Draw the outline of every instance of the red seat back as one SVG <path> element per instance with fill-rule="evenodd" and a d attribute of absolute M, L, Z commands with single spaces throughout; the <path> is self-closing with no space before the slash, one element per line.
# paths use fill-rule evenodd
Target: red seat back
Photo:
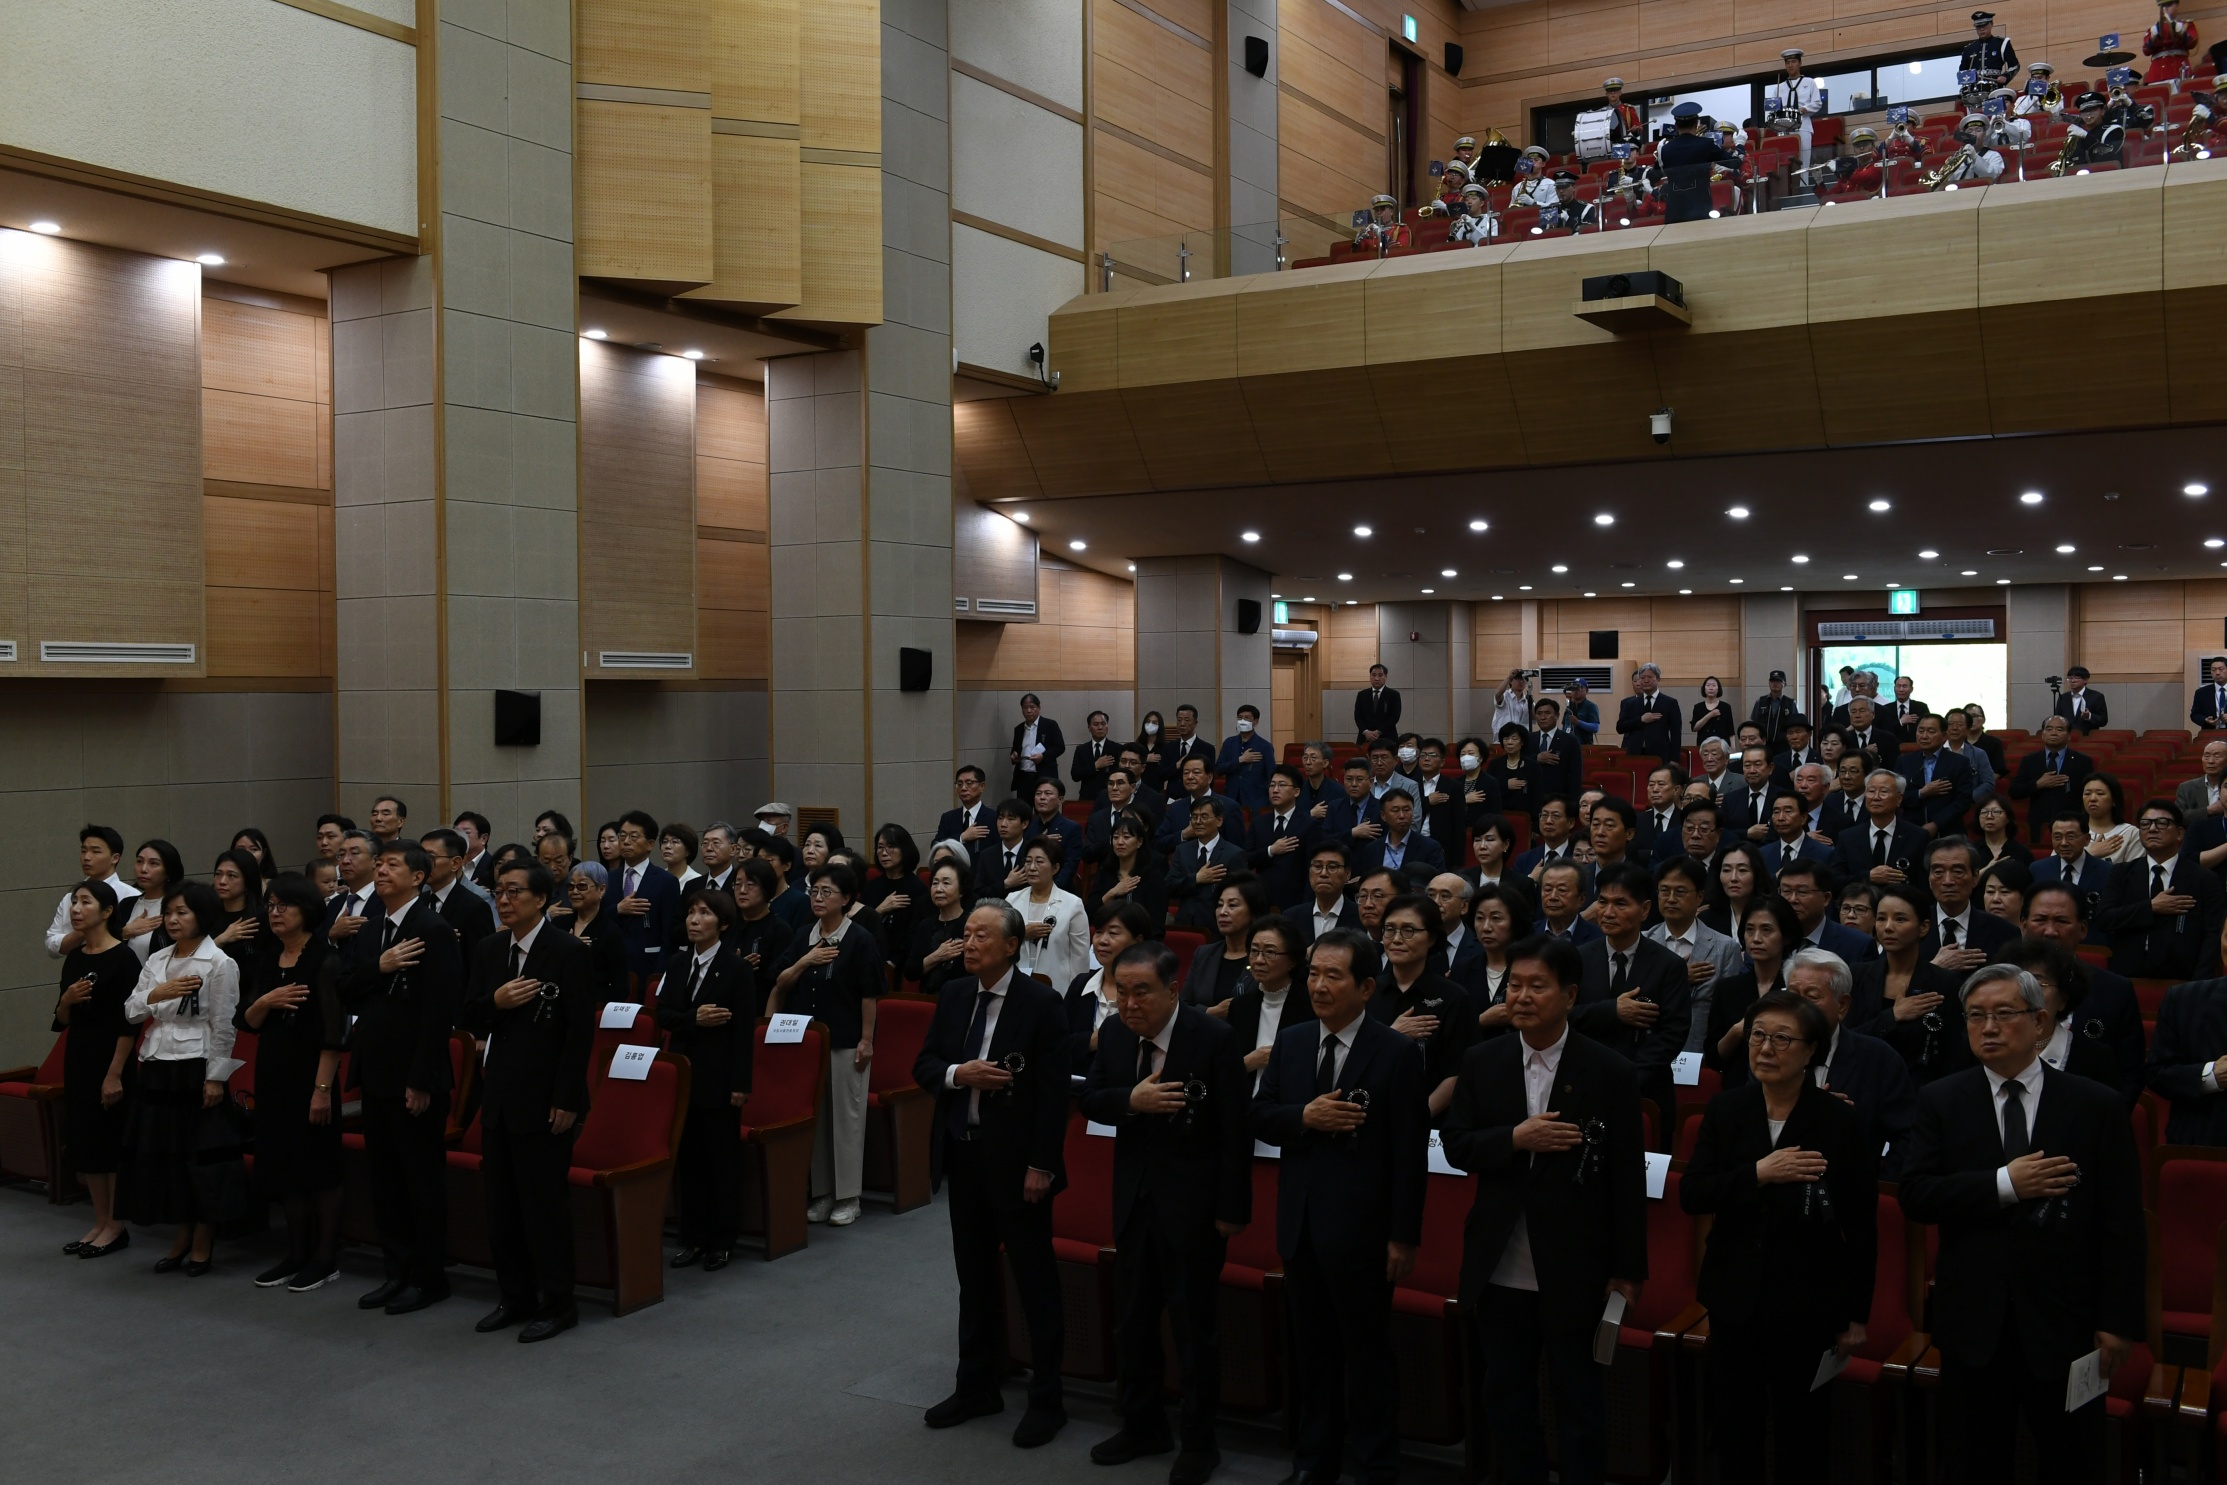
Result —
<path fill-rule="evenodd" d="M 1198 932 L 1171 928 L 1165 931 L 1162 941 L 1177 955 L 1177 985 L 1179 989 L 1186 978 L 1192 957 L 1207 941 L 1206 935 Z"/>
<path fill-rule="evenodd" d="M 67 1028 L 57 1037 L 49 1051 L 39 1065 L 34 1081 L 41 1085 L 51 1086 L 60 1085 L 64 1079 L 65 1050 L 69 1034 Z"/>
<path fill-rule="evenodd" d="M 1256 1158 L 1252 1163 L 1252 1208 L 1250 1221 L 1244 1230 L 1228 1242 L 1225 1262 L 1265 1273 L 1280 1271 L 1283 1263 L 1276 1242 L 1279 1162 Z"/>
<path fill-rule="evenodd" d="M 1466 1217 L 1476 1198 L 1476 1178 L 1472 1175 L 1452 1176 L 1433 1172 L 1427 1175 L 1423 1238 L 1411 1271 L 1400 1287 L 1453 1299 L 1459 1295 Z"/>
<path fill-rule="evenodd" d="M 753 1031 L 756 1039 L 752 1076 L 752 1091 L 744 1110 L 744 1124 L 751 1127 L 766 1127 L 814 1117 L 818 1110 L 827 1072 L 828 1056 L 823 1029 L 817 1024 L 809 1025 L 799 1043 L 768 1045 L 765 1039 L 768 1023 L 762 1020 Z"/>
<path fill-rule="evenodd" d="M 625 1045 L 664 1046 L 664 1039 L 648 1009 L 637 1012 L 630 1027 L 623 1029 L 598 1027 L 594 1034 L 590 1058 L 590 1067 L 607 1070 L 618 1047 Z"/>
<path fill-rule="evenodd" d="M 2132 983 L 2145 1021 L 2154 1022 L 2157 1018 L 2167 991 L 2182 982 L 2178 980 L 2151 978 L 2135 978 Z"/>
<path fill-rule="evenodd" d="M 1873 1299 L 1866 1341 L 1859 1354 L 1872 1361 L 1888 1358 L 1915 1327 L 1908 1303 L 1907 1227 L 1897 1198 L 1882 1193 L 1877 1204 L 1877 1261 Z"/>
<path fill-rule="evenodd" d="M 2155 1197 L 2161 1241 L 2161 1307 L 2166 1316 L 2165 1329 L 2175 1334 L 2209 1334 L 2217 1265 L 2216 1254 L 2221 1227 L 2227 1223 L 2227 1157 L 2208 1150 L 2187 1150 L 2166 1146 L 2154 1155 L 2157 1186 Z"/>
<path fill-rule="evenodd" d="M 1112 1187 L 1115 1139 L 1088 1133 L 1083 1115 L 1079 1111 L 1071 1114 L 1065 1138 L 1064 1153 L 1068 1186 L 1052 1207 L 1053 1236 L 1099 1247 L 1113 1246 Z"/>
<path fill-rule="evenodd" d="M 255 1071 L 259 1038 L 256 1032 L 240 1029 L 236 1034 L 231 1056 L 242 1064 L 231 1076 L 227 1084 L 229 1092 L 238 1100 L 252 1107 L 255 1096 Z"/>
<path fill-rule="evenodd" d="M 874 1056 L 870 1066 L 869 1091 L 878 1095 L 916 1086 L 912 1069 L 927 1036 L 937 1006 L 933 1000 L 905 1000 L 887 996 L 879 1001 L 874 1036 Z"/>
<path fill-rule="evenodd" d="M 605 1077 L 595 1089 L 590 1110 L 574 1149 L 571 1164 L 574 1169 L 594 1171 L 614 1170 L 670 1156 L 680 1084 L 679 1064 L 663 1057 L 650 1065 L 648 1078 L 641 1082 Z"/>
<path fill-rule="evenodd" d="M 1668 1172 L 1663 1198 L 1647 1201 L 1647 1240 L 1648 1280 L 1641 1290 L 1639 1302 L 1628 1310 L 1622 1324 L 1629 1328 L 1657 1330 L 1693 1303 L 1698 1254 L 1695 1221 L 1681 1209 L 1679 1194 L 1680 1172 Z"/>

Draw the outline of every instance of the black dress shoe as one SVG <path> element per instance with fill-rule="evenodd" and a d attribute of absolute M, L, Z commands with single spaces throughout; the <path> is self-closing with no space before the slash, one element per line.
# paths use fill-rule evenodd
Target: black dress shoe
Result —
<path fill-rule="evenodd" d="M 696 1266 L 703 1258 L 703 1251 L 694 1247 L 684 1247 L 675 1253 L 670 1262 L 670 1266 L 676 1270 Z"/>
<path fill-rule="evenodd" d="M 701 1266 L 705 1272 L 714 1272 L 728 1267 L 732 1260 L 732 1252 L 728 1249 L 709 1250 L 704 1255 Z"/>
<path fill-rule="evenodd" d="M 167 1274 L 176 1271 L 186 1263 L 186 1256 L 182 1254 L 164 1255 L 152 1265 L 152 1271 L 157 1274 Z"/>
<path fill-rule="evenodd" d="M 576 1309 L 569 1307 L 559 1313 L 542 1317 L 527 1325 L 520 1333 L 518 1339 L 522 1343 L 533 1343 L 547 1340 L 575 1327 L 578 1322 L 578 1314 Z"/>
<path fill-rule="evenodd" d="M 1094 1464 L 1109 1466 L 1124 1464 L 1143 1457 L 1171 1452 L 1174 1446 L 1171 1439 L 1154 1440 L 1134 1434 L 1125 1427 L 1092 1447 L 1090 1457 Z"/>
<path fill-rule="evenodd" d="M 188 1277 L 202 1277 L 213 1270 L 213 1260 L 206 1259 L 200 1260 L 189 1259 L 181 1265 L 181 1271 Z"/>
<path fill-rule="evenodd" d="M 77 1255 L 80 1259 L 95 1259 L 106 1256 L 128 1246 L 130 1242 L 130 1233 L 125 1231 L 105 1245 L 83 1244 L 78 1248 Z"/>
<path fill-rule="evenodd" d="M 1004 1412 L 1003 1398 L 995 1393 L 982 1397 L 972 1397 L 962 1393 L 955 1393 L 926 1410 L 924 1421 L 928 1427 L 936 1429 L 948 1428 L 978 1417 L 992 1416 Z"/>
<path fill-rule="evenodd" d="M 505 1303 L 499 1305 L 476 1323 L 475 1332 L 483 1334 L 494 1333 L 524 1321 L 528 1314 L 523 1308 L 515 1308 Z"/>
<path fill-rule="evenodd" d="M 1221 1462 L 1221 1457 L 1217 1449 L 1194 1450 L 1183 1449 L 1172 1464 L 1169 1476 L 1170 1485 L 1205 1485 Z"/>
<path fill-rule="evenodd" d="M 437 1288 L 424 1288 L 416 1286 L 406 1286 L 396 1293 L 385 1307 L 385 1313 L 391 1316 L 413 1313 L 424 1309 L 449 1297 L 449 1290 L 444 1286 Z"/>
<path fill-rule="evenodd" d="M 1036 1448 L 1050 1442 L 1057 1434 L 1067 1420 L 1063 1410 L 1030 1407 L 1012 1435 L 1016 1448 Z"/>
<path fill-rule="evenodd" d="M 359 1297 L 357 1302 L 360 1309 L 367 1310 L 382 1309 L 405 1289 L 404 1280 L 397 1278 L 390 1278 L 373 1290 Z"/>

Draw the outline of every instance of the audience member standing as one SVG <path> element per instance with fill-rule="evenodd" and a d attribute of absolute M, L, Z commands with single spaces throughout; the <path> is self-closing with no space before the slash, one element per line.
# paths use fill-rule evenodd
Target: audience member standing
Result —
<path fill-rule="evenodd" d="M 118 873 L 122 848 L 122 835 L 112 827 L 88 824 L 80 830 L 78 864 L 82 880 L 105 882 L 112 898 L 111 909 L 127 903 L 136 896 L 136 888 L 126 883 Z M 51 958 L 63 958 L 83 941 L 83 931 L 74 926 L 74 905 L 78 888 L 73 887 L 61 897 L 43 939 L 46 951 Z"/>
<path fill-rule="evenodd" d="M 901 979 L 912 983 L 917 994 L 938 995 L 946 982 L 964 972 L 961 962 L 965 916 L 970 906 L 967 889 L 968 872 L 955 858 L 939 861 L 929 873 L 929 909 L 917 923 L 901 966 Z"/>
<path fill-rule="evenodd" d="M 675 1194 L 681 1246 L 670 1262 L 675 1269 L 701 1265 L 708 1273 L 728 1266 L 740 1222 L 741 1164 L 741 1115 L 751 1091 L 758 1005 L 752 967 L 739 951 L 723 941 L 736 916 L 731 900 L 702 892 L 692 897 L 683 918 L 684 944 L 666 963 L 657 1002 L 657 1021 L 674 1055 L 688 1057 L 691 1067 L 689 1106 L 675 1160 Z"/>
<path fill-rule="evenodd" d="M 2053 715 L 2065 718 L 2071 728 L 2083 736 L 2109 725 L 2107 704 L 2104 695 L 2090 686 L 2090 671 L 2083 665 L 2074 665 L 2067 668 L 2064 689 L 2056 696 L 2052 709 Z"/>
<path fill-rule="evenodd" d="M 169 890 L 187 880 L 178 848 L 166 840 L 156 838 L 144 842 L 134 854 L 134 878 L 137 894 L 123 914 L 125 921 L 117 933 L 144 963 L 153 953 L 170 944 L 164 905 Z"/>
<path fill-rule="evenodd" d="M 858 1218 L 866 1110 L 878 999 L 886 990 L 885 963 L 879 946 L 869 931 L 855 929 L 848 915 L 860 892 L 856 875 L 846 863 L 830 863 L 811 873 L 809 893 L 816 920 L 799 944 L 797 954 L 775 979 L 767 1012 L 811 1015 L 827 1027 L 830 1064 L 813 1145 L 808 1220 L 844 1227 Z M 1043 843 L 1031 842 L 1031 849 L 1040 853 Z"/>
<path fill-rule="evenodd" d="M 2111 969 L 2130 978 L 2196 979 L 2220 972 L 2222 931 L 2227 922 L 2227 894 L 2216 875 L 2180 853 L 2184 834 L 2179 807 L 2168 800 L 2154 799 L 2143 805 L 2138 818 L 2142 854 L 2117 866 L 2097 914 L 2098 926 L 2112 943 Z"/>
<path fill-rule="evenodd" d="M 94 1221 L 84 1236 L 63 1249 L 83 1257 L 101 1257 L 129 1244 L 129 1234 L 116 1216 L 116 1191 L 125 1113 L 125 1074 L 136 1037 L 124 1010 L 141 974 L 140 958 L 116 938 L 109 925 L 118 903 L 111 877 L 88 877 L 68 894 L 64 936 L 71 944 L 65 952 L 53 1030 L 68 1034 L 63 1071 L 64 1138 L 71 1166 L 90 1194 Z"/>
<path fill-rule="evenodd" d="M 631 996 L 621 935 L 607 901 L 608 872 L 597 862 L 576 863 L 565 883 L 571 911 L 562 922 L 566 930 L 589 950 L 592 983 L 599 1003 L 627 999 Z"/>
<path fill-rule="evenodd" d="M 641 811 L 628 811 L 620 820 L 619 849 L 622 861 L 614 895 L 617 900 L 606 905 L 616 916 L 628 972 L 636 977 L 638 990 L 646 987 L 679 937 L 680 895 L 676 879 L 650 857 L 660 831 L 654 818 Z"/>
<path fill-rule="evenodd" d="M 1369 668 L 1369 686 L 1356 693 L 1353 712 L 1356 732 L 1356 745 L 1364 747 L 1378 740 L 1392 741 L 1398 736 L 1402 705 L 1400 692 L 1388 686 L 1388 669 L 1379 662 Z"/>
<path fill-rule="evenodd" d="M 1057 779 L 1059 760 L 1066 748 L 1058 722 L 1041 715 L 1041 703 L 1035 693 L 1026 693 L 1020 699 L 1021 721 L 1014 726 L 1010 758 L 1012 768 L 1011 795 L 1025 800 L 1032 797 L 1037 784 L 1046 777 Z"/>
<path fill-rule="evenodd" d="M 1652 755 L 1669 764 L 1678 761 L 1682 721 L 1676 700 L 1662 693 L 1660 672 L 1653 664 L 1645 664 L 1633 676 L 1634 694 L 1621 702 L 1617 726 L 1627 755 Z"/>

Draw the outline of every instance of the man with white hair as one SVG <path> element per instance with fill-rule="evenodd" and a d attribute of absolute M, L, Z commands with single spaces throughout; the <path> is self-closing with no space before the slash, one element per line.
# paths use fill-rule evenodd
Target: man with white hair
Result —
<path fill-rule="evenodd" d="M 1727 785 L 1734 779 L 1730 767 L 1730 750 L 1722 738 L 1712 736 L 1702 741 L 1698 746 L 1701 762 L 1701 772 L 1695 781 L 1706 783 L 1710 790 L 1713 802 L 1722 804 Z"/>
<path fill-rule="evenodd" d="M 1917 866 L 1930 842 L 1922 829 L 1900 815 L 1905 780 L 1892 770 L 1877 767 L 1865 776 L 1865 820 L 1844 830 L 1835 841 L 1835 871 L 1842 883 L 1863 880 L 1880 886 L 1908 884 L 1917 878 Z"/>
<path fill-rule="evenodd" d="M 1474 996 L 1481 992 L 1485 954 L 1467 923 L 1473 890 L 1468 880 L 1457 871 L 1440 872 L 1428 882 L 1425 891 L 1438 908 L 1446 931 L 1443 943 L 1446 976 Z"/>
<path fill-rule="evenodd" d="M 1917 1088 L 1903 1059 L 1887 1042 L 1843 1026 L 1853 988 L 1852 972 L 1842 957 L 1821 949 L 1804 948 L 1789 958 L 1784 971 L 1786 988 L 1817 1006 L 1832 1029 L 1828 1043 L 1814 1052 L 1809 1067 L 1816 1082 L 1852 1104 L 1864 1120 L 1871 1145 L 1887 1144 L 1881 1178 L 1892 1179 L 1900 1164 L 1901 1146 L 1915 1119 Z"/>
<path fill-rule="evenodd" d="M 1682 717 L 1678 702 L 1662 692 L 1659 667 L 1649 663 L 1641 665 L 1633 675 L 1633 695 L 1622 700 L 1617 725 L 1627 756 L 1655 756 L 1670 764 L 1679 760 Z"/>

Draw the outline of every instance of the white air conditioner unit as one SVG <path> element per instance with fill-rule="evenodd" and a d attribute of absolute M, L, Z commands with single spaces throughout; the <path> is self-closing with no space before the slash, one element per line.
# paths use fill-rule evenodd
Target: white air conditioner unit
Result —
<path fill-rule="evenodd" d="M 597 664 L 601 669 L 682 670 L 693 668 L 693 655 L 689 652 L 656 652 L 602 651 L 597 654 Z"/>
<path fill-rule="evenodd" d="M 1319 642 L 1318 632 L 1312 628 L 1272 627 L 1272 648 L 1310 650 Z"/>
<path fill-rule="evenodd" d="M 42 641 L 39 646 L 41 662 L 59 664 L 192 665 L 196 658 L 196 646 L 190 643 Z"/>
<path fill-rule="evenodd" d="M 1896 641 L 1989 640 L 1996 638 L 1996 622 L 1991 619 L 1933 619 L 1922 617 L 1849 621 L 1823 621 L 1818 624 L 1819 644 L 1874 643 Z"/>
<path fill-rule="evenodd" d="M 15 641 L 0 641 L 0 662 L 13 662 L 17 660 L 17 645 Z"/>

